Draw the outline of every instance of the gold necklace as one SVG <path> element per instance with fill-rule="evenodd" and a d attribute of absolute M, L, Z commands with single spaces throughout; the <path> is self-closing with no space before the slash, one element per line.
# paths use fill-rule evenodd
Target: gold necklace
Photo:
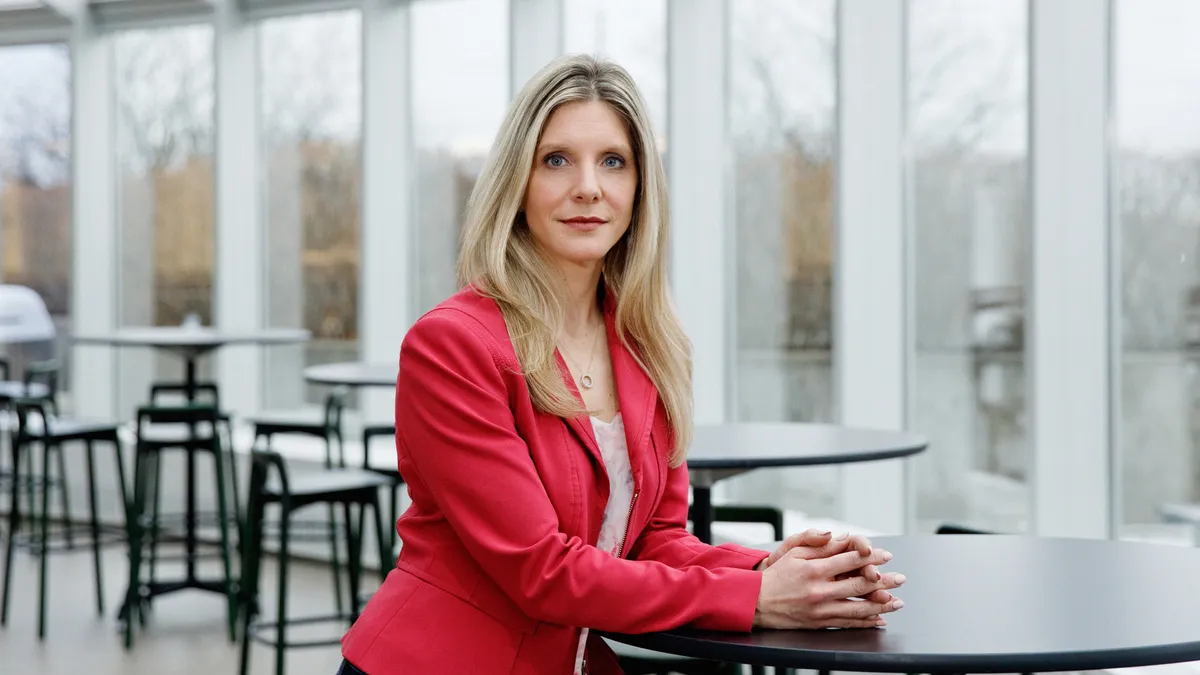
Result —
<path fill-rule="evenodd" d="M 587 369 L 582 371 L 579 380 L 580 385 L 585 389 L 592 389 L 594 382 L 590 373 L 595 357 L 595 348 L 600 332 L 600 327 L 597 326 L 591 347 L 591 357 Z M 569 352 L 560 341 L 559 346 L 572 364 L 579 370 L 578 364 L 573 357 L 570 356 Z"/>

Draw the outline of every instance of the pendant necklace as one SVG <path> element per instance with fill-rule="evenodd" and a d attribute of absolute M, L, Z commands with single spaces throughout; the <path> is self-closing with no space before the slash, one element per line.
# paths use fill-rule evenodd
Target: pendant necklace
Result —
<path fill-rule="evenodd" d="M 585 389 L 591 389 L 593 385 L 593 379 L 590 373 L 595 357 L 595 348 L 600 332 L 597 326 L 591 347 L 591 357 L 587 369 L 581 372 L 579 380 L 581 386 Z M 573 365 L 578 369 L 578 363 L 570 355 L 560 342 L 560 347 L 565 355 L 567 355 Z"/>

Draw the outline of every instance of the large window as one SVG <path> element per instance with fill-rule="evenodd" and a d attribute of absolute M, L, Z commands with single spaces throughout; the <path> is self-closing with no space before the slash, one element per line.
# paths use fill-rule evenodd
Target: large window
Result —
<path fill-rule="evenodd" d="M 360 230 L 361 50 L 361 14 L 357 11 L 305 15 L 268 21 L 261 25 L 261 124 L 265 197 L 266 261 L 266 323 L 273 328 L 305 328 L 314 335 L 310 344 L 273 347 L 264 351 L 264 400 L 268 408 L 288 408 L 318 402 L 319 390 L 304 396 L 303 367 L 317 363 L 358 360 Z"/>
<path fill-rule="evenodd" d="M 207 25 L 124 32 L 116 36 L 114 84 L 116 98 L 118 160 L 116 174 L 119 233 L 119 319 L 122 326 L 177 325 L 190 320 L 209 326 L 213 322 L 214 245 L 213 141 L 214 137 L 213 27 Z M 146 398 L 151 380 L 183 381 L 183 366 L 179 359 L 147 349 L 119 349 L 119 413 L 131 417 L 133 406 Z M 211 378 L 212 360 L 200 361 L 201 377 Z"/>
<path fill-rule="evenodd" d="M 602 3 L 591 0 L 565 0 L 565 49 L 567 53 L 585 53 L 604 57 L 624 67 L 635 80 L 645 99 L 662 149 L 665 141 L 667 106 L 666 39 L 666 0 L 608 0 Z"/>
<path fill-rule="evenodd" d="M 1200 44 L 1194 39 L 1200 28 L 1200 6 L 1188 0 L 1119 0 L 1115 5 L 1115 105 L 1117 145 L 1114 166 L 1120 283 L 1121 373 L 1116 405 L 1120 415 L 1120 492 L 1122 535 L 1127 536 L 1192 536 L 1186 528 L 1180 532 L 1161 526 L 1157 507 L 1164 502 L 1200 502 L 1200 324 L 1200 124 Z"/>
<path fill-rule="evenodd" d="M 416 154 L 415 215 L 417 311 L 428 311 L 458 289 L 455 273 L 464 208 L 504 115 L 509 99 L 509 37 L 507 31 L 509 6 L 507 0 L 423 0 L 412 5 L 414 140 Z"/>
<path fill-rule="evenodd" d="M 911 156 L 909 193 L 913 255 L 915 353 L 912 368 L 910 425 L 930 438 L 930 450 L 915 459 L 917 511 L 923 530 L 951 521 L 999 531 L 1022 531 L 1028 528 L 1029 418 L 1027 414 L 1025 326 L 1029 274 L 1027 12 L 1026 0 L 914 0 L 909 4 L 907 97 Z"/>
<path fill-rule="evenodd" d="M 0 353 L 10 360 L 17 378 L 31 360 L 58 358 L 63 368 L 60 386 L 69 387 L 70 332 L 71 204 L 70 159 L 71 140 L 70 55 L 64 44 L 0 49 L 0 281 L 0 298 L 9 313 L 0 327 Z M 23 294 L 41 299 L 10 305 Z M 47 313 L 54 329 L 47 329 Z"/>
<path fill-rule="evenodd" d="M 833 384 L 832 282 L 834 277 L 836 74 L 836 3 L 832 0 L 735 0 L 731 4 L 729 128 L 733 139 L 736 263 L 736 416 L 743 421 L 835 421 L 832 396 Z M 784 506 L 823 516 L 833 515 L 837 493 L 836 469 L 792 469 L 756 472 L 730 482 L 730 489 L 740 499 L 769 492 Z M 712 161 L 722 161 L 718 148 Z"/>

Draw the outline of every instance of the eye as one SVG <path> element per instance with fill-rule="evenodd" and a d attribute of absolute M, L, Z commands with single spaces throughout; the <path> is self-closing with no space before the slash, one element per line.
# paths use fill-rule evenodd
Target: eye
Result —
<path fill-rule="evenodd" d="M 543 160 L 546 165 L 552 168 L 560 168 L 566 166 L 566 158 L 557 153 L 552 153 Z"/>
<path fill-rule="evenodd" d="M 623 168 L 626 163 L 622 157 L 615 155 L 609 155 L 604 160 L 604 165 L 606 168 L 615 169 Z"/>

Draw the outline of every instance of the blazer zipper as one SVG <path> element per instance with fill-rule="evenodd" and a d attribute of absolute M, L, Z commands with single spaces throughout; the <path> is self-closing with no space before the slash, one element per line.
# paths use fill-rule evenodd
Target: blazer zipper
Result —
<path fill-rule="evenodd" d="M 631 520 L 636 502 L 640 493 L 640 490 L 635 490 L 630 503 L 625 529 L 618 552 L 617 558 L 623 557 L 626 541 L 630 527 Z"/>

